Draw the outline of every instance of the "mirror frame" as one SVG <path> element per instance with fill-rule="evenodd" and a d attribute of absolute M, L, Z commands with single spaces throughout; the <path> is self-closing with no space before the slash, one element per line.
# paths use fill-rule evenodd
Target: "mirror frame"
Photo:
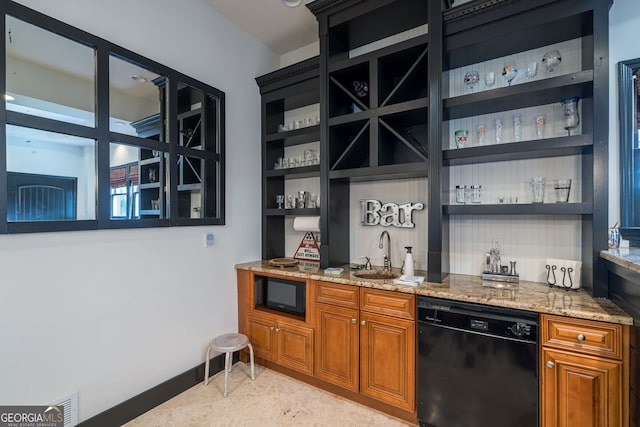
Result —
<path fill-rule="evenodd" d="M 6 93 L 6 16 L 9 15 L 87 46 L 95 50 L 96 121 L 94 129 L 86 127 L 6 110 L 6 102 L 0 102 L 0 139 L 6 142 L 0 148 L 0 188 L 5 188 L 0 193 L 0 234 L 12 233 L 134 228 L 204 225 L 225 225 L 225 93 L 213 87 L 124 48 L 12 1 L 8 0 L 0 3 L 3 18 L 0 27 L 2 34 L 2 48 L 0 63 L 0 93 Z M 90 220 L 7 222 L 7 174 L 6 125 L 15 125 L 89 138 L 96 141 L 96 171 L 97 175 L 96 204 L 96 219 Z M 109 147 L 112 142 L 152 149 L 160 149 L 168 152 L 170 165 L 175 165 L 179 154 L 186 154 L 205 160 L 219 161 L 219 179 L 215 188 L 207 190 L 211 197 L 215 197 L 217 202 L 216 216 L 209 218 L 178 218 L 178 203 L 171 203 L 167 218 L 111 219 L 109 174 L 110 170 Z M 154 71 L 167 78 L 167 89 L 165 103 L 168 142 L 164 142 L 111 132 L 109 126 L 109 58 L 111 54 Z M 217 99 L 216 135 L 221 145 L 217 153 L 178 147 L 178 118 L 177 90 L 179 82 L 188 84 Z M 169 185 L 165 191 L 170 200 L 177 200 L 177 167 L 170 168 Z"/>
<path fill-rule="evenodd" d="M 633 210 L 640 210 L 640 206 L 634 206 L 633 197 L 634 183 L 633 185 L 634 169 L 640 165 L 634 165 L 633 155 L 634 131 L 636 129 L 637 117 L 633 117 L 638 113 L 633 105 L 638 95 L 634 95 L 634 75 L 640 68 L 640 58 L 618 62 L 618 92 L 619 114 L 619 156 L 620 178 L 620 221 L 622 237 L 630 241 L 630 245 L 634 246 L 640 242 L 640 224 L 633 224 Z"/>

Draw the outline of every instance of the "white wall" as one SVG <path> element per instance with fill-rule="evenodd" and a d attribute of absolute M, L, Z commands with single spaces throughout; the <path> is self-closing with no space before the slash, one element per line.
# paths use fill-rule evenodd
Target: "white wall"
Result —
<path fill-rule="evenodd" d="M 610 83 L 609 128 L 609 225 L 613 225 L 620 217 L 620 187 L 619 164 L 619 120 L 618 97 L 618 62 L 640 58 L 640 44 L 637 36 L 640 25 L 640 11 L 637 0 L 615 0 L 610 12 L 609 19 L 610 23 L 609 42 L 609 63 L 610 67 L 609 76 Z"/>
<path fill-rule="evenodd" d="M 3 404 L 43 404 L 78 390 L 80 419 L 86 419 L 203 362 L 205 346 L 213 336 L 238 328 L 234 264 L 260 258 L 260 97 L 254 78 L 279 66 L 279 57 L 198 0 L 108 0 L 67 0 L 58 3 L 47 0 L 23 0 L 19 2 L 164 64 L 226 92 L 226 196 L 226 226 L 161 228 L 138 230 L 109 230 L 0 236 L 0 268 L 4 276 L 0 290 L 1 381 L 0 400 Z M 215 246 L 204 249 L 204 232 L 214 232 Z"/>

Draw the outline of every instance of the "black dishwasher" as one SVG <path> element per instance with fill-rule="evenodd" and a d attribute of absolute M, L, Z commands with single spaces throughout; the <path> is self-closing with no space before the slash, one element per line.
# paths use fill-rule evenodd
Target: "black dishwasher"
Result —
<path fill-rule="evenodd" d="M 418 418 L 422 427 L 538 427 L 538 313 L 418 296 L 418 345 L 417 376 Z"/>

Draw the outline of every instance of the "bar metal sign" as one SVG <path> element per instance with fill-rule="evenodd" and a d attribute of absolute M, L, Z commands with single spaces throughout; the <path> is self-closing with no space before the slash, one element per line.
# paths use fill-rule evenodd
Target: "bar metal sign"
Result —
<path fill-rule="evenodd" d="M 399 205 L 391 202 L 383 203 L 377 200 L 365 199 L 360 200 L 361 210 L 361 225 L 370 226 L 380 225 L 385 227 L 392 226 L 402 228 L 415 228 L 413 221 L 412 216 L 414 210 L 422 210 L 424 207 L 423 203 L 417 202 L 411 202 Z"/>

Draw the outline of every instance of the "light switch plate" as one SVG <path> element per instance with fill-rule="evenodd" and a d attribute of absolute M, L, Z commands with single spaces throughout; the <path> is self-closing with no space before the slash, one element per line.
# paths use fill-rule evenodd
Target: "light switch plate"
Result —
<path fill-rule="evenodd" d="M 206 233 L 204 239 L 204 243 L 205 247 L 209 247 L 213 246 L 214 242 L 214 234 L 212 233 Z"/>

